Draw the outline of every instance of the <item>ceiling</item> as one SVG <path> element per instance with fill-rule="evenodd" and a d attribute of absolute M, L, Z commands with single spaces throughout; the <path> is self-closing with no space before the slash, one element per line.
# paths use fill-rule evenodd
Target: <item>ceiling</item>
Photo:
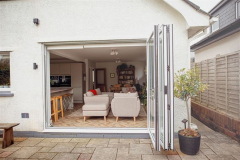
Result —
<path fill-rule="evenodd" d="M 122 62 L 145 61 L 146 61 L 146 46 L 122 46 L 120 47 L 103 47 L 93 48 L 73 49 L 61 49 L 51 50 L 50 53 L 53 53 L 50 57 L 51 60 L 60 60 L 69 59 L 75 61 L 81 61 L 85 59 L 88 59 L 94 62 L 115 62 L 118 57 Z M 115 55 L 111 56 L 110 53 L 112 49 L 116 50 L 118 53 L 118 55 Z"/>

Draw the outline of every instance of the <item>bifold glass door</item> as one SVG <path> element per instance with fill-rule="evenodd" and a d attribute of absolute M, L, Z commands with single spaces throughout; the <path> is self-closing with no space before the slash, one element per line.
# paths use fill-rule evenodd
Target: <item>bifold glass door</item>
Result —
<path fill-rule="evenodd" d="M 154 30 L 150 37 L 147 41 L 147 95 L 148 117 L 148 129 L 150 137 L 156 150 L 166 149 L 170 150 L 173 149 L 174 143 L 174 121 L 173 113 L 174 109 L 173 94 L 173 40 L 172 25 L 164 25 L 160 26 L 155 24 Z"/>

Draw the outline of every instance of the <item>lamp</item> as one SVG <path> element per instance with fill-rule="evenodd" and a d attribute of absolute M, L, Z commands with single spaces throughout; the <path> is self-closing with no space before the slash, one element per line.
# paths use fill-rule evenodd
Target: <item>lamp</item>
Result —
<path fill-rule="evenodd" d="M 118 55 L 118 51 L 117 53 L 116 50 L 113 49 L 110 53 L 110 55 Z"/>
<path fill-rule="evenodd" d="M 39 66 L 35 63 L 33 63 L 33 69 L 35 69 L 35 71 L 38 67 Z"/>
<path fill-rule="evenodd" d="M 116 62 L 117 63 L 121 63 L 121 60 L 120 59 L 116 59 L 115 63 Z"/>
<path fill-rule="evenodd" d="M 33 21 L 34 24 L 37 25 L 39 24 L 39 19 L 38 18 L 34 18 Z"/>

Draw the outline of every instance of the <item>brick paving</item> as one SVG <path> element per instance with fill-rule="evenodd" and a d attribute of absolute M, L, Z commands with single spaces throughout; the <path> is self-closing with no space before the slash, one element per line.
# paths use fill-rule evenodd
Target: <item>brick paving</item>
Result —
<path fill-rule="evenodd" d="M 205 126 L 194 118 L 191 121 L 197 125 L 202 136 L 201 142 L 200 151 L 197 155 L 193 156 L 186 155 L 181 152 L 179 148 L 178 139 L 175 139 L 175 145 L 176 151 L 161 151 L 159 152 L 154 150 L 151 143 L 151 140 L 147 139 L 124 139 L 92 138 L 20 138 L 22 137 L 15 138 L 15 144 L 5 149 L 0 149 L 0 160 L 27 159 L 33 159 L 74 160 L 129 160 L 127 159 L 136 160 L 206 160 L 240 160 L 240 144 L 236 141 L 224 135 L 214 131 Z M 2 145 L 2 139 L 0 139 L 0 145 Z"/>

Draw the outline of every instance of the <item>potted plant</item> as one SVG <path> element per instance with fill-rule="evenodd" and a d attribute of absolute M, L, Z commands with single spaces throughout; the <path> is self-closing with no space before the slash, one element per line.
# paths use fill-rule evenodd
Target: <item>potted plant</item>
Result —
<path fill-rule="evenodd" d="M 202 92 L 206 89 L 207 89 L 208 86 L 202 82 L 200 77 L 199 74 L 199 69 L 197 68 L 193 68 L 186 71 L 185 68 L 180 70 L 175 74 L 174 79 L 174 96 L 181 99 L 185 101 L 187 112 L 188 123 L 188 127 L 186 129 L 178 131 L 180 150 L 184 153 L 190 155 L 194 155 L 198 153 L 200 145 L 201 134 L 197 132 L 197 131 L 190 128 L 190 117 L 191 117 L 188 103 L 191 98 L 197 95 L 197 93 Z"/>

